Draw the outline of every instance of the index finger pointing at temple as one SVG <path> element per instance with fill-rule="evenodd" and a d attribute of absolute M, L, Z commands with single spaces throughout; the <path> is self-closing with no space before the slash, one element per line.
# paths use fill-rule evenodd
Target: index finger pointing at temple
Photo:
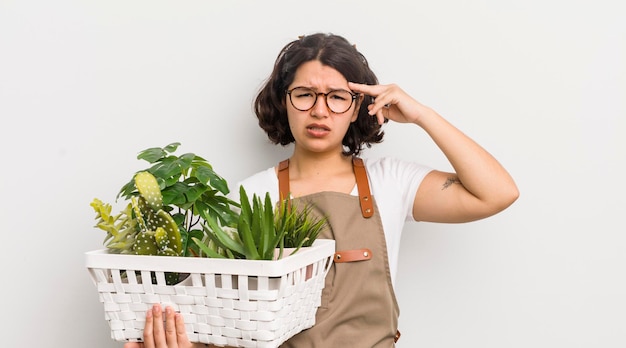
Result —
<path fill-rule="evenodd" d="M 348 85 L 350 89 L 354 92 L 361 93 L 375 97 L 379 92 L 378 89 L 378 85 L 369 85 L 351 82 L 349 82 Z"/>

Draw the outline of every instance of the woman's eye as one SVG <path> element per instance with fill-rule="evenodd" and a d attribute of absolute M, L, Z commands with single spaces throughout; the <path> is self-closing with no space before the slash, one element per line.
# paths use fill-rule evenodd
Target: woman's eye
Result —
<path fill-rule="evenodd" d="M 295 95 L 296 97 L 301 98 L 313 97 L 313 93 L 310 91 L 298 91 Z"/>
<path fill-rule="evenodd" d="M 341 93 L 333 93 L 329 95 L 330 98 L 336 100 L 341 101 L 348 100 L 349 98 L 348 96 Z"/>

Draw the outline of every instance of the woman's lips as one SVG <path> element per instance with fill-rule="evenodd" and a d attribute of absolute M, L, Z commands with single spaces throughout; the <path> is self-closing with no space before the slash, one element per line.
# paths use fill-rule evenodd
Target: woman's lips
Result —
<path fill-rule="evenodd" d="M 315 137 L 322 137 L 326 135 L 330 132 L 330 128 L 324 125 L 316 124 L 311 124 L 306 127 L 307 133 L 312 136 Z"/>

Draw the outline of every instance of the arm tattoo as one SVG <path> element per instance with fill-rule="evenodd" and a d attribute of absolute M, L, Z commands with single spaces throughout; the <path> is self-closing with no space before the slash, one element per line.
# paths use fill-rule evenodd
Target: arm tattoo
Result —
<path fill-rule="evenodd" d="M 454 177 L 450 177 L 452 178 L 447 178 L 445 182 L 442 187 L 442 190 L 446 189 L 451 186 L 451 185 L 456 183 L 457 184 L 461 184 L 461 182 L 458 178 Z"/>

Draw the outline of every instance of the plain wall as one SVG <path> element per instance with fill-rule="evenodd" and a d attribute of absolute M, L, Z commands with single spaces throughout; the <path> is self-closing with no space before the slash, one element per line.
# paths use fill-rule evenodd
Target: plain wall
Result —
<path fill-rule="evenodd" d="M 396 83 L 420 101 L 432 107 L 494 154 L 516 179 L 522 196 L 511 208 L 491 218 L 468 224 L 449 225 L 413 223 L 405 228 L 396 290 L 401 309 L 400 326 L 402 337 L 397 347 L 552 347 L 626 347 L 626 302 L 624 217 L 626 189 L 622 175 L 626 158 L 626 26 L 621 1 L 391 1 L 84 1 L 78 0 L 34 1 L 0 0 L 0 107 L 1 129 L 0 211 L 2 347 L 122 347 L 110 338 L 102 307 L 84 265 L 84 252 L 102 247 L 104 232 L 94 228 L 94 214 L 89 204 L 94 197 L 113 203 L 118 189 L 147 164 L 135 158 L 145 148 L 181 141 L 180 151 L 202 154 L 231 184 L 288 156 L 291 149 L 270 145 L 256 123 L 250 104 L 283 45 L 300 35 L 321 31 L 344 35 L 366 55 L 382 83 Z M 364 152 L 364 157 L 390 156 L 411 159 L 446 171 L 451 167 L 429 138 L 417 126 L 386 124 L 386 141 Z"/>

